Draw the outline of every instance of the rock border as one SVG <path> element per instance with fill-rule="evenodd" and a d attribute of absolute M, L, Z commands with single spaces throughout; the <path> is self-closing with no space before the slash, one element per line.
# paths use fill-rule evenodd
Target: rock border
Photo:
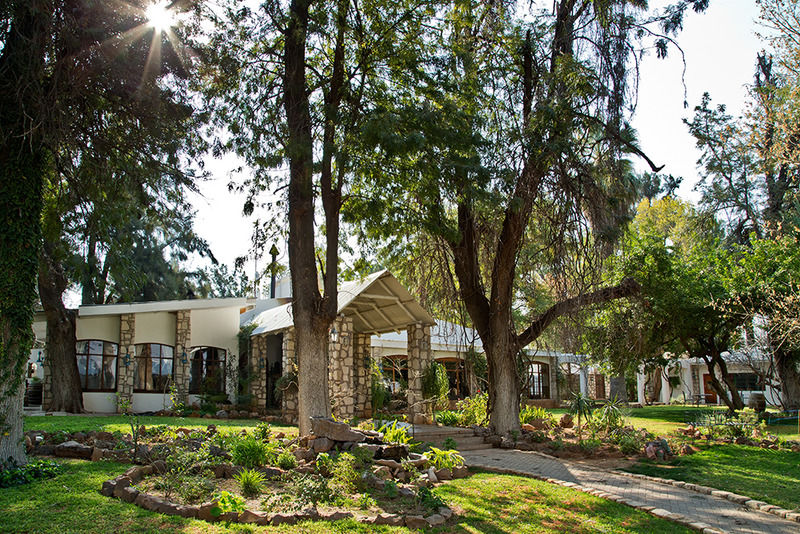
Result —
<path fill-rule="evenodd" d="M 376 515 L 366 515 L 345 511 L 319 512 L 314 509 L 308 509 L 297 512 L 285 513 L 274 513 L 246 510 L 240 513 L 230 512 L 217 517 L 211 516 L 211 509 L 216 506 L 216 502 L 207 502 L 200 505 L 181 505 L 138 490 L 132 486 L 153 473 L 164 473 L 167 465 L 162 461 L 157 461 L 150 465 L 131 467 L 123 474 L 103 482 L 100 492 L 104 496 L 117 498 L 125 502 L 134 504 L 146 510 L 164 514 L 203 520 L 208 522 L 227 521 L 248 524 L 277 526 L 284 524 L 293 525 L 300 521 L 309 520 L 334 521 L 351 518 L 363 524 L 374 525 L 405 526 L 412 529 L 416 529 L 440 526 L 455 515 L 452 509 L 446 506 L 440 507 L 436 513 L 428 516 L 383 513 Z"/>

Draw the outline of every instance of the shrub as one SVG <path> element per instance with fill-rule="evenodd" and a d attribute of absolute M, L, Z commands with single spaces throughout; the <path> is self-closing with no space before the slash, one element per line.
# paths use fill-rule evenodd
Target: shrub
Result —
<path fill-rule="evenodd" d="M 519 418 L 521 424 L 529 424 L 535 420 L 544 420 L 548 422 L 549 426 L 555 426 L 555 419 L 553 415 L 544 408 L 536 406 L 525 406 L 520 411 Z"/>
<path fill-rule="evenodd" d="M 199 503 L 208 500 L 212 494 L 215 488 L 215 482 L 208 477 L 200 475 L 186 475 L 180 479 L 179 483 L 175 489 L 182 502 L 189 504 Z"/>
<path fill-rule="evenodd" d="M 455 426 L 459 424 L 460 414 L 456 412 L 448 410 L 436 412 L 435 417 L 436 422 L 443 425 L 448 426 Z"/>
<path fill-rule="evenodd" d="M 63 469 L 62 465 L 52 460 L 32 459 L 29 463 L 19 466 L 9 463 L 0 464 L 0 488 L 4 488 L 26 484 L 38 479 L 52 478 L 59 474 Z"/>
<path fill-rule="evenodd" d="M 366 510 L 374 506 L 378 506 L 376 500 L 367 493 L 363 493 L 359 495 L 357 500 L 357 504 L 362 510 Z"/>
<path fill-rule="evenodd" d="M 244 511 L 246 502 L 243 498 L 231 493 L 227 491 L 223 491 L 214 495 L 214 499 L 217 504 L 210 511 L 211 515 L 215 517 L 219 517 L 225 513 L 234 512 L 240 513 Z"/>
<path fill-rule="evenodd" d="M 233 463 L 247 468 L 251 468 L 266 465 L 269 458 L 269 448 L 267 444 L 252 437 L 247 437 L 237 441 L 233 446 L 230 451 Z"/>
<path fill-rule="evenodd" d="M 393 421 L 391 427 L 387 424 L 381 427 L 379 431 L 384 434 L 384 441 L 397 444 L 407 444 L 411 441 L 411 437 L 408 435 L 405 427 L 397 427 L 397 420 Z"/>
<path fill-rule="evenodd" d="M 616 429 L 623 427 L 625 424 L 625 404 L 616 398 L 605 401 L 598 409 L 593 411 L 593 419 L 598 429 L 604 430 L 606 432 L 611 432 Z"/>
<path fill-rule="evenodd" d="M 582 450 L 590 454 L 596 451 L 601 445 L 601 441 L 597 439 L 588 439 L 580 442 L 579 445 Z"/>
<path fill-rule="evenodd" d="M 446 469 L 451 470 L 455 467 L 458 467 L 464 465 L 464 459 L 456 450 L 443 450 L 433 447 L 431 447 L 429 452 L 425 453 L 425 455 L 433 466 L 437 469 Z"/>
<path fill-rule="evenodd" d="M 244 495 L 250 497 L 257 496 L 262 492 L 264 483 L 266 479 L 265 475 L 262 473 L 253 469 L 244 469 L 235 475 L 234 474 L 234 479 L 240 484 L 241 490 Z"/>
<path fill-rule="evenodd" d="M 477 425 L 485 425 L 488 419 L 487 413 L 488 397 L 488 393 L 480 393 L 472 397 L 468 397 L 458 402 L 457 407 L 461 415 L 460 420 L 460 424 L 464 426 Z"/>
<path fill-rule="evenodd" d="M 418 489 L 417 496 L 417 505 L 425 509 L 432 511 L 438 511 L 439 508 L 446 505 L 445 503 L 438 494 L 428 488 L 423 486 Z"/>
<path fill-rule="evenodd" d="M 374 457 L 374 453 L 368 449 L 364 447 L 355 447 L 350 450 L 350 454 L 352 454 L 356 461 L 356 466 L 360 469 L 370 465 Z"/>
<path fill-rule="evenodd" d="M 449 437 L 444 440 L 443 441 L 443 449 L 448 450 L 453 450 L 457 449 L 457 444 L 453 437 Z"/>
<path fill-rule="evenodd" d="M 399 494 L 398 487 L 396 482 L 392 480 L 385 481 L 383 490 L 386 497 L 391 499 L 396 498 Z"/>
<path fill-rule="evenodd" d="M 296 508 L 302 508 L 310 505 L 315 506 L 319 503 L 329 502 L 335 499 L 334 491 L 333 493 L 326 478 L 316 475 L 295 475 L 292 479 L 289 487 L 290 491 L 294 498 Z"/>
<path fill-rule="evenodd" d="M 269 423 L 263 422 L 259 422 L 254 429 L 253 433 L 254 437 L 260 440 L 265 441 L 269 441 L 271 434 L 271 427 Z"/>
<path fill-rule="evenodd" d="M 328 453 L 319 453 L 316 458 L 315 463 L 316 468 L 318 472 L 325 476 L 329 476 L 333 471 L 334 466 L 334 462 Z"/>
<path fill-rule="evenodd" d="M 295 456 L 290 451 L 284 450 L 279 453 L 276 459 L 276 465 L 282 469 L 291 469 L 297 466 L 297 460 Z"/>
<path fill-rule="evenodd" d="M 371 372 L 370 380 L 371 406 L 374 414 L 377 413 L 387 405 L 391 399 L 391 390 L 386 386 L 382 372 L 380 367 L 373 361 Z"/>
<path fill-rule="evenodd" d="M 356 466 L 357 460 L 351 453 L 341 453 L 336 461 L 333 470 L 333 477 L 334 484 L 346 493 L 353 493 L 357 491 L 360 485 L 361 479 L 360 473 Z"/>

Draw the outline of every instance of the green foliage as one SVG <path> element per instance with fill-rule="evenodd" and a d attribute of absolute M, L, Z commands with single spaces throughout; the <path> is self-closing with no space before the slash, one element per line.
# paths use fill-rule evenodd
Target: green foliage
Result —
<path fill-rule="evenodd" d="M 594 403 L 592 399 L 580 392 L 573 393 L 569 406 L 569 412 L 574 415 L 577 415 L 577 426 L 579 438 L 579 441 L 582 441 L 582 419 L 591 419 Z"/>
<path fill-rule="evenodd" d="M 253 436 L 257 439 L 264 441 L 269 441 L 272 431 L 270 424 L 266 422 L 259 422 L 253 430 Z"/>
<path fill-rule="evenodd" d="M 337 459 L 334 466 L 333 471 L 332 481 L 335 486 L 344 492 L 349 494 L 354 493 L 361 487 L 362 482 L 360 472 L 357 467 L 358 463 L 357 459 L 352 454 L 344 452 L 340 454 Z"/>
<path fill-rule="evenodd" d="M 460 414 L 454 411 L 448 410 L 440 411 L 435 413 L 435 418 L 436 422 L 445 426 L 454 426 L 458 424 L 460 419 Z"/>
<path fill-rule="evenodd" d="M 447 505 L 435 490 L 432 490 L 424 486 L 418 488 L 416 499 L 418 506 L 429 511 L 438 511 L 439 508 Z"/>
<path fill-rule="evenodd" d="M 332 502 L 336 497 L 334 491 L 330 488 L 328 478 L 317 475 L 302 475 L 294 473 L 288 480 L 290 481 L 289 488 L 290 493 L 294 498 L 296 508 L 302 508 L 310 505 L 315 507 L 320 503 Z"/>
<path fill-rule="evenodd" d="M 316 458 L 315 462 L 315 466 L 318 472 L 324 476 L 328 476 L 332 474 L 334 469 L 335 463 L 328 453 L 319 453 Z"/>
<path fill-rule="evenodd" d="M 212 516 L 217 517 L 230 512 L 240 513 L 245 510 L 246 501 L 241 497 L 227 491 L 222 491 L 214 495 L 215 506 L 211 508 L 210 512 Z"/>
<path fill-rule="evenodd" d="M 253 437 L 245 437 L 235 443 L 230 451 L 233 463 L 247 468 L 251 468 L 265 465 L 269 463 L 270 450 L 267 444 Z"/>
<path fill-rule="evenodd" d="M 384 435 L 384 439 L 387 443 L 402 444 L 407 444 L 411 441 L 411 437 L 408 435 L 407 430 L 404 426 L 397 427 L 397 421 L 393 421 L 391 425 L 385 424 L 378 430 Z"/>
<path fill-rule="evenodd" d="M 383 490 L 386 497 L 390 499 L 396 498 L 399 494 L 397 483 L 393 479 L 385 481 Z"/>
<path fill-rule="evenodd" d="M 451 470 L 455 467 L 459 467 L 464 465 L 464 460 L 457 450 L 442 450 L 432 446 L 429 451 L 424 454 L 436 469 L 446 469 Z"/>
<path fill-rule="evenodd" d="M 385 383 L 381 368 L 376 361 L 373 360 L 371 368 L 370 381 L 371 403 L 373 414 L 377 413 L 381 410 L 386 407 L 391 399 L 391 391 Z"/>
<path fill-rule="evenodd" d="M 289 450 L 284 450 L 279 453 L 277 457 L 275 462 L 277 466 L 281 468 L 286 470 L 295 468 L 297 465 L 297 460 L 295 456 Z"/>
<path fill-rule="evenodd" d="M 626 422 L 626 406 L 620 399 L 615 398 L 606 400 L 599 408 L 593 411 L 592 419 L 598 428 L 606 432 L 610 432 L 624 426 Z"/>
<path fill-rule="evenodd" d="M 479 393 L 479 394 L 460 400 L 457 404 L 457 410 L 461 412 L 460 423 L 463 426 L 477 425 L 482 426 L 486 424 L 488 420 L 488 416 L 487 412 L 488 406 L 488 393 Z"/>
<path fill-rule="evenodd" d="M 485 354 L 474 349 L 474 346 L 470 346 L 465 355 L 465 358 L 479 384 L 481 387 L 478 389 L 485 389 L 488 384 L 488 363 Z"/>
<path fill-rule="evenodd" d="M 356 459 L 356 465 L 359 469 L 363 469 L 371 464 L 375 454 L 368 449 L 364 447 L 354 447 L 348 452 Z"/>
<path fill-rule="evenodd" d="M 451 437 L 447 437 L 443 442 L 442 445 L 445 450 L 453 450 L 457 449 L 457 444 L 455 440 Z"/>
<path fill-rule="evenodd" d="M 449 382 L 446 370 L 440 363 L 433 361 L 425 371 L 422 378 L 422 391 L 424 398 L 433 400 L 434 409 L 441 409 L 446 407 L 448 403 L 449 387 Z"/>
<path fill-rule="evenodd" d="M 63 471 L 62 465 L 53 460 L 37 459 L 33 459 L 26 464 L 19 466 L 7 463 L 0 464 L 0 488 L 5 488 L 29 483 L 35 480 L 51 478 L 57 475 Z"/>
<path fill-rule="evenodd" d="M 266 479 L 264 474 L 254 469 L 243 469 L 233 477 L 240 485 L 241 490 L 244 495 L 248 497 L 253 497 L 259 495 L 263 490 L 263 486 Z"/>
<path fill-rule="evenodd" d="M 367 510 L 373 507 L 377 506 L 377 502 L 373 497 L 366 493 L 361 493 L 358 498 L 356 502 L 359 508 L 363 510 Z"/>
<path fill-rule="evenodd" d="M 599 449 L 602 443 L 599 439 L 588 439 L 582 440 L 579 444 L 580 448 L 585 452 L 590 454 L 594 452 Z"/>
<path fill-rule="evenodd" d="M 536 406 L 528 406 L 523 407 L 520 411 L 519 417 L 521 424 L 528 424 L 535 420 L 543 420 L 550 426 L 555 425 L 555 416 L 542 407 Z"/>

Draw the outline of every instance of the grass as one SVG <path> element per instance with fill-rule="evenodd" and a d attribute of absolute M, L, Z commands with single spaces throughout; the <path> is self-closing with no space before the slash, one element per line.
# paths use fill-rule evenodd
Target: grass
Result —
<path fill-rule="evenodd" d="M 125 433 L 131 432 L 127 417 L 122 415 L 114 416 L 24 416 L 24 430 L 39 430 L 49 432 L 53 432 L 61 430 L 68 432 L 106 431 L 110 432 L 119 431 Z M 251 431 L 260 421 L 249 419 L 214 419 L 144 416 L 139 418 L 139 423 L 146 426 L 167 425 L 175 428 L 204 429 L 209 425 L 215 425 L 219 429 L 238 432 L 244 429 Z M 297 427 L 272 424 L 273 433 L 282 432 L 287 435 L 297 435 Z"/>
<path fill-rule="evenodd" d="M 699 445 L 703 449 L 694 455 L 680 456 L 665 464 L 658 464 L 644 459 L 625 470 L 632 472 L 695 483 L 747 496 L 789 509 L 800 508 L 800 494 L 797 490 L 800 486 L 800 453 L 783 450 L 773 450 L 737 445 Z"/>
<path fill-rule="evenodd" d="M 257 532 L 346 533 L 386 532 L 409 533 L 409 529 L 362 525 L 352 520 L 333 522 L 308 522 L 294 526 L 268 527 L 216 524 L 152 513 L 118 500 L 101 496 L 98 491 L 103 481 L 122 473 L 127 466 L 119 463 L 65 460 L 65 471 L 55 478 L 3 490 L 0 494 L 0 509 L 3 533 L 156 533 L 161 532 L 212 533 Z M 479 473 L 472 477 L 448 483 L 437 490 L 450 503 L 464 512 L 456 522 L 434 532 L 531 533 L 567 532 L 584 533 L 620 533 L 637 532 L 660 533 L 681 533 L 689 531 L 678 525 L 613 502 L 565 488 L 530 479 L 506 475 Z"/>

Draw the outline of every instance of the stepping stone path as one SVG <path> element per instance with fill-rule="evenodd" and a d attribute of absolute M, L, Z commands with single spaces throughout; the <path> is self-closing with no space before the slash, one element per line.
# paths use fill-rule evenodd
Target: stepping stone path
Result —
<path fill-rule="evenodd" d="M 579 487 L 585 491 L 647 511 L 654 515 L 678 521 L 699 531 L 707 533 L 756 534 L 800 534 L 800 523 L 757 510 L 753 510 L 742 504 L 716 496 L 611 471 L 589 467 L 551 457 L 537 452 L 497 449 L 462 451 L 467 465 L 493 471 L 551 480 L 566 486 Z"/>

